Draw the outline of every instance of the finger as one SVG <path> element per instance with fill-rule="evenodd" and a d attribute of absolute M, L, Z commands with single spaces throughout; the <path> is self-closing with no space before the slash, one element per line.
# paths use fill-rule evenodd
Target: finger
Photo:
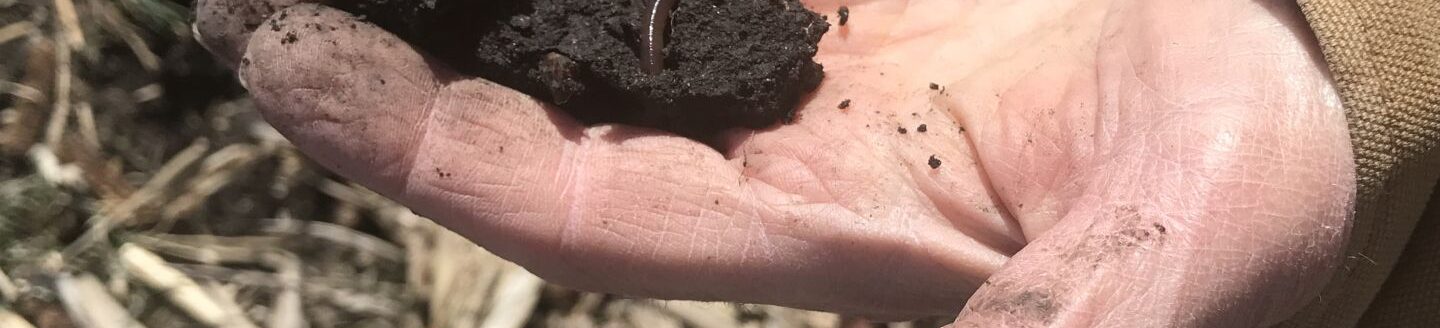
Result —
<path fill-rule="evenodd" d="M 1124 23 L 1099 53 L 1102 96 L 1102 128 L 1114 137 L 1095 143 L 1104 162 L 1083 180 L 1083 194 L 1055 226 L 1021 251 L 974 295 L 956 321 L 955 327 L 1113 326 L 1244 327 L 1273 325 L 1290 316 L 1316 295 L 1340 260 L 1355 188 L 1354 169 L 1343 111 L 1303 34 L 1292 33 L 1286 25 L 1304 23 L 1295 16 L 1275 20 L 1273 8 L 1200 5 L 1177 2 L 1138 2 L 1111 20 Z M 1189 28 L 1160 40 L 1137 38 L 1125 31 L 1157 32 L 1156 23 Z"/>
<path fill-rule="evenodd" d="M 238 70 L 242 81 L 249 86 L 259 108 L 268 120 L 321 163 L 347 176 L 364 176 L 381 192 L 401 191 L 408 169 L 409 152 L 388 152 L 380 149 L 404 150 L 418 143 L 429 107 L 440 85 L 439 76 L 445 69 L 430 66 L 419 52 L 375 26 L 359 21 L 349 14 L 319 5 L 303 4 L 284 8 L 263 23 L 268 27 L 256 31 L 243 48 L 247 50 Z"/>
<path fill-rule="evenodd" d="M 315 3 L 321 0 L 200 0 L 196 7 L 196 22 L 194 27 L 197 32 L 197 38 L 222 64 L 233 68 L 238 64 L 252 33 L 262 27 L 261 23 L 272 14 L 284 8 L 300 3 Z"/>
<path fill-rule="evenodd" d="M 259 29 L 251 39 L 239 70 L 266 119 L 319 164 L 399 201 L 482 243 L 498 254 L 512 258 L 534 258 L 533 252 L 554 252 L 563 222 L 559 220 L 519 220 L 526 212 L 542 218 L 565 215 L 570 208 L 559 201 L 566 196 L 565 183 L 569 178 L 580 127 L 519 93 L 484 81 L 441 81 L 449 73 L 394 36 L 345 12 L 318 5 L 297 5 L 282 10 L 264 23 L 277 29 Z M 492 221 L 469 222 L 470 217 L 484 217 Z"/>
<path fill-rule="evenodd" d="M 911 317 L 953 311 L 978 282 L 956 279 L 956 272 L 991 272 L 1005 258 L 964 237 L 918 205 L 852 210 L 833 204 L 815 203 L 745 177 L 741 160 L 729 160 L 704 145 L 676 136 L 620 126 L 584 127 L 529 97 L 486 81 L 456 79 L 395 37 L 338 10 L 314 5 L 296 5 L 270 17 L 278 29 L 260 29 L 251 39 L 240 69 L 266 119 L 320 164 L 395 199 L 551 281 L 578 288 L 647 297 L 758 302 L 849 312 Z M 889 270 L 856 270 L 875 266 L 886 263 Z M 877 224 L 901 219 L 908 224 Z"/>

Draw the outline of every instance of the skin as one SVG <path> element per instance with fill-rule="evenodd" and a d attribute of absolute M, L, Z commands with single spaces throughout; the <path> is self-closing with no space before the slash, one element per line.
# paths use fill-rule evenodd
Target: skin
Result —
<path fill-rule="evenodd" d="M 663 69 L 665 41 L 665 32 L 667 31 L 671 13 L 679 0 L 651 0 L 646 7 L 647 11 L 642 22 L 643 36 L 643 51 L 641 57 L 642 66 L 645 72 L 652 75 L 660 73 Z"/>
<path fill-rule="evenodd" d="M 536 100 L 486 81 L 459 77 L 383 31 L 335 10 L 313 5 L 291 5 L 289 19 L 252 33 L 244 28 L 279 15 L 268 12 L 227 13 L 230 6 L 254 6 L 250 0 L 206 0 L 199 9 L 199 37 L 220 59 L 232 58 L 264 117 L 318 163 L 401 202 L 550 281 L 581 289 L 648 297 L 769 303 L 891 319 L 960 313 L 954 326 L 1261 326 L 1284 320 L 1316 295 L 1339 261 L 1353 203 L 1354 167 L 1342 107 L 1295 4 L 1276 1 L 956 1 L 952 0 L 848 1 L 850 23 L 825 35 L 816 59 L 826 66 L 827 78 L 790 125 L 716 136 L 716 148 L 661 132 L 616 125 L 586 126 Z M 806 1 L 814 12 L 834 12 L 839 1 Z M 314 29 L 305 24 L 347 26 L 354 21 L 358 28 Z M 853 100 L 848 110 L 834 108 L 843 99 Z M 944 163 L 935 169 L 927 164 L 932 155 Z M 294 43 L 281 43 L 288 32 L 299 36 Z"/>

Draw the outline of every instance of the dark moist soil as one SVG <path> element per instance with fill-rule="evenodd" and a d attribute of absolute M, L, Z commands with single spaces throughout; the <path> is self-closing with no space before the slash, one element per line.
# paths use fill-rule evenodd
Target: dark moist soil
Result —
<path fill-rule="evenodd" d="M 463 73 L 479 76 L 551 102 L 588 123 L 616 122 L 659 128 L 695 138 L 733 127 L 761 128 L 793 118 L 795 105 L 823 79 L 823 68 L 813 60 L 817 43 L 830 26 L 821 16 L 806 9 L 798 0 L 678 0 L 666 39 L 664 70 L 651 76 L 641 69 L 642 18 L 653 0 L 356 0 L 343 7 L 401 36 Z"/>

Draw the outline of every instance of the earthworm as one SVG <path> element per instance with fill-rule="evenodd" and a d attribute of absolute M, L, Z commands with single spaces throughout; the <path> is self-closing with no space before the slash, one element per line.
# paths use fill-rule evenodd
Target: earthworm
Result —
<path fill-rule="evenodd" d="M 671 12 L 679 0 L 649 0 L 649 11 L 642 20 L 644 32 L 642 43 L 643 49 L 641 56 L 642 67 L 646 73 L 652 75 L 660 73 L 663 67 L 664 57 L 665 38 L 664 34 L 668 27 Z"/>

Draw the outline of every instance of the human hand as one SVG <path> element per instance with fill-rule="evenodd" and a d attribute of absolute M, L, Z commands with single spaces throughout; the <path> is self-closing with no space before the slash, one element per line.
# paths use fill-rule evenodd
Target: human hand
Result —
<path fill-rule="evenodd" d="M 1294 2 L 1092 1 L 850 1 L 850 23 L 831 27 L 817 56 L 828 76 L 792 124 L 719 136 L 718 148 L 664 133 L 618 125 L 584 126 L 551 107 L 499 85 L 456 75 L 384 31 L 336 10 L 295 0 L 201 0 L 197 26 L 202 40 L 221 60 L 235 65 L 266 119 L 317 162 L 402 203 L 553 282 L 582 289 L 648 297 L 770 303 L 886 318 L 961 313 L 957 326 L 1252 326 L 1282 321 L 1315 295 L 1330 276 L 1345 240 L 1354 187 L 1353 163 L 1344 114 Z M 808 6 L 833 17 L 838 1 L 814 0 Z"/>

